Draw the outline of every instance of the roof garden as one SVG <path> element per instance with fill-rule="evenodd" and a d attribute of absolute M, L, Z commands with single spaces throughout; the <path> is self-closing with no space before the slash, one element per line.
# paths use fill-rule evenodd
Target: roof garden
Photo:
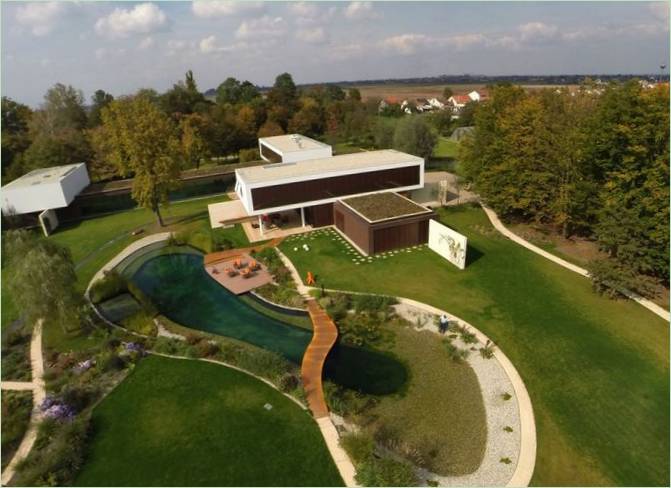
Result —
<path fill-rule="evenodd" d="M 340 201 L 348 206 L 368 221 L 372 222 L 431 212 L 431 210 L 412 201 L 396 193 L 390 192 L 382 192 L 373 194 L 344 199 Z"/>

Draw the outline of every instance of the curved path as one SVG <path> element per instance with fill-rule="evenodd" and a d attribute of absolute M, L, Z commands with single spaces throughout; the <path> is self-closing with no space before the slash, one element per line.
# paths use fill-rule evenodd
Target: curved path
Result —
<path fill-rule="evenodd" d="M 534 245 L 507 229 L 493 210 L 481 202 L 480 204 L 490 221 L 497 231 L 518 244 L 541 256 L 589 279 L 590 275 L 587 270 L 558 257 Z M 649 300 L 629 290 L 613 286 L 612 287 L 627 297 L 635 301 L 660 317 L 666 321 L 670 321 L 670 312 Z"/>
<path fill-rule="evenodd" d="M 30 347 L 31 365 L 33 378 L 31 382 L 2 382 L 2 389 L 15 390 L 25 390 L 30 389 L 33 393 L 33 407 L 28 428 L 16 452 L 10 462 L 2 473 L 0 481 L 5 486 L 10 482 L 14 475 L 17 465 L 27 457 L 31 450 L 37 438 L 39 424 L 42 419 L 42 414 L 39 408 L 46 396 L 45 385 L 43 378 L 44 370 L 44 366 L 42 352 L 42 331 L 43 323 L 41 319 L 34 326 Z M 26 383 L 31 384 L 30 388 L 26 388 Z M 20 386 L 15 389 L 14 386 Z"/>

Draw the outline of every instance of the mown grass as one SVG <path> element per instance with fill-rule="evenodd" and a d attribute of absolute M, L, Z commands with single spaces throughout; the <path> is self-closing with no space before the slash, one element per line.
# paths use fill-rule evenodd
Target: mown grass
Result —
<path fill-rule="evenodd" d="M 631 301 L 612 301 L 594 294 L 588 280 L 528 251 L 499 235 L 491 226 L 481 209 L 467 206 L 439 210 L 440 219 L 469 238 L 468 267 L 462 272 L 426 248 L 356 264 L 339 243 L 324 237 L 311 241 L 311 252 L 293 252 L 287 244 L 281 248 L 294 262 L 303 277 L 309 269 L 315 273 L 318 283 L 330 288 L 391 294 L 413 298 L 455 313 L 482 330 L 503 350 L 520 372 L 530 393 L 537 424 L 538 454 L 533 483 L 537 485 L 669 485 L 669 332 L 668 323 Z"/>
<path fill-rule="evenodd" d="M 79 486 L 342 486 L 342 481 L 323 440 L 316 424 L 309 414 L 277 391 L 247 375 L 225 367 L 196 361 L 150 357 L 141 361 L 132 374 L 94 410 L 92 419 L 94 435 L 87 459 L 75 482 Z M 273 405 L 271 411 L 264 408 L 265 404 Z"/>

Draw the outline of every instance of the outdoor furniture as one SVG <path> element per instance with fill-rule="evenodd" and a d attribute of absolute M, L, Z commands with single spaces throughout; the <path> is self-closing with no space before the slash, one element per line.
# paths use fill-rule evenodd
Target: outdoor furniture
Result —
<path fill-rule="evenodd" d="M 229 277 L 233 277 L 237 275 L 238 273 L 238 271 L 232 268 L 227 268 L 226 271 Z"/>
<path fill-rule="evenodd" d="M 219 272 L 220 271 L 216 268 L 212 268 L 211 271 L 212 274 L 218 274 Z"/>
<path fill-rule="evenodd" d="M 241 276 L 246 279 L 250 278 L 253 274 L 252 270 L 248 268 L 246 268 L 241 271 Z"/>
<path fill-rule="evenodd" d="M 234 262 L 234 266 L 236 269 L 240 269 L 246 267 L 247 265 L 248 264 L 240 259 L 236 259 Z"/>
<path fill-rule="evenodd" d="M 251 260 L 249 267 L 250 270 L 254 271 L 259 269 L 260 267 L 260 266 L 256 260 Z"/>

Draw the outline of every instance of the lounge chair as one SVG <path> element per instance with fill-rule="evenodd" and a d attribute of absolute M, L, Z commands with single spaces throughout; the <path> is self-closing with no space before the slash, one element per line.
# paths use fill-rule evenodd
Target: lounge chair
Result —
<path fill-rule="evenodd" d="M 253 274 L 253 272 L 248 268 L 246 268 L 241 271 L 241 276 L 246 279 L 250 278 Z"/>
<path fill-rule="evenodd" d="M 232 268 L 227 268 L 226 271 L 229 277 L 233 277 L 237 275 L 238 273 L 238 271 Z"/>
<path fill-rule="evenodd" d="M 256 260 L 251 260 L 249 267 L 249 268 L 251 271 L 255 271 L 259 269 L 260 267 L 260 266 Z"/>

